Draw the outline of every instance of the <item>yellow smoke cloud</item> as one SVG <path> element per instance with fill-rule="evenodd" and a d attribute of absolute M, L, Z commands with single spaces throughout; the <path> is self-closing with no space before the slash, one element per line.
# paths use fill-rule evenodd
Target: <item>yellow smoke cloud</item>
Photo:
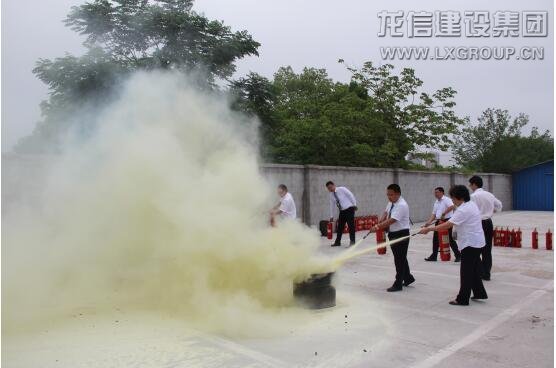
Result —
<path fill-rule="evenodd" d="M 88 139 L 69 139 L 63 155 L 53 159 L 43 183 L 37 184 L 38 199 L 12 207 L 3 217 L 3 255 L 2 260 L 4 329 L 8 331 L 62 319 L 82 307 L 100 313 L 116 308 L 154 311 L 184 318 L 197 328 L 232 335 L 244 335 L 274 327 L 297 312 L 292 308 L 292 281 L 302 279 L 324 265 L 313 256 L 319 240 L 315 232 L 296 222 L 286 222 L 277 228 L 268 228 L 266 212 L 275 200 L 274 191 L 259 174 L 256 150 L 256 126 L 230 111 L 225 101 L 198 92 L 174 73 L 136 74 L 127 82 L 118 100 L 99 114 L 97 127 Z"/>

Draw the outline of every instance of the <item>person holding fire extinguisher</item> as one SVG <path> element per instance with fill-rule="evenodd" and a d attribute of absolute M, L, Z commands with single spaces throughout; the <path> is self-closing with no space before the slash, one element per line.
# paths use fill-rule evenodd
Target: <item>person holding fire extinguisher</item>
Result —
<path fill-rule="evenodd" d="M 483 185 L 482 177 L 474 176 L 469 179 L 469 187 L 473 192 L 471 195 L 471 199 L 475 202 L 480 211 L 480 215 L 482 222 L 482 226 L 485 238 L 486 244 L 482 251 L 481 257 L 483 272 L 483 280 L 489 281 L 491 278 L 492 256 L 493 223 L 491 218 L 494 212 L 498 212 L 502 210 L 502 203 L 491 193 L 482 189 Z"/>
<path fill-rule="evenodd" d="M 455 185 L 450 189 L 449 194 L 457 208 L 452 217 L 446 222 L 433 226 L 423 228 L 418 232 L 421 234 L 426 234 L 431 231 L 447 230 L 455 226 L 458 234 L 458 247 L 461 253 L 460 272 L 460 289 L 456 298 L 448 303 L 452 305 L 469 305 L 469 300 L 472 290 L 473 294 L 472 300 L 485 299 L 489 299 L 482 281 L 482 269 L 480 256 L 482 249 L 485 245 L 485 239 L 481 222 L 480 210 L 470 196 L 468 189 L 463 185 Z"/>
<path fill-rule="evenodd" d="M 430 217 L 423 227 L 428 227 L 433 223 L 437 225 L 449 220 L 453 213 L 455 207 L 452 200 L 446 195 L 443 187 L 436 187 L 434 191 L 434 195 L 436 199 L 433 206 L 433 211 Z M 433 249 L 432 254 L 424 261 L 437 261 L 437 259 L 439 248 L 439 239 L 438 232 L 434 232 L 433 237 Z M 460 262 L 460 253 L 458 249 L 457 244 L 453 238 L 452 229 L 448 229 L 448 234 L 450 245 L 455 257 L 455 262 Z"/>
<path fill-rule="evenodd" d="M 289 193 L 286 185 L 280 184 L 277 189 L 277 192 L 280 198 L 280 202 L 270 211 L 270 222 L 273 227 L 276 226 L 276 218 L 287 219 L 296 219 L 296 208 L 293 196 Z"/>
<path fill-rule="evenodd" d="M 355 244 L 355 212 L 357 209 L 356 199 L 353 193 L 348 188 L 341 186 L 336 186 L 332 181 L 328 181 L 325 185 L 330 194 L 330 222 L 333 222 L 335 209 L 337 208 L 339 213 L 338 219 L 337 234 L 336 240 L 331 246 L 333 247 L 341 245 L 341 240 L 344 227 L 347 224 L 349 230 L 350 242 L 350 246 Z"/>
<path fill-rule="evenodd" d="M 387 188 L 387 197 L 389 202 L 381 218 L 377 224 L 371 228 L 371 232 L 375 232 L 382 229 L 388 230 L 388 238 L 391 240 L 410 236 L 410 230 L 409 207 L 405 200 L 401 195 L 401 187 L 397 184 L 390 184 Z M 407 258 L 409 242 L 409 238 L 390 247 L 394 256 L 394 260 L 396 271 L 395 281 L 391 287 L 386 290 L 389 292 L 401 291 L 403 286 L 408 286 L 415 281 L 415 277 L 411 274 Z"/>

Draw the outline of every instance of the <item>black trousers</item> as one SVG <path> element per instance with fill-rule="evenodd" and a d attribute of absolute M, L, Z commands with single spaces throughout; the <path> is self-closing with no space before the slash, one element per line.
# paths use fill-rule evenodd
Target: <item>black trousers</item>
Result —
<path fill-rule="evenodd" d="M 484 234 L 486 244 L 482 249 L 481 247 L 482 273 L 483 277 L 487 277 L 490 278 L 491 271 L 492 265 L 492 248 L 493 228 L 493 224 L 491 219 L 482 220 L 482 226 Z"/>
<path fill-rule="evenodd" d="M 452 231 L 452 227 L 448 230 L 450 246 L 453 252 L 456 259 L 461 257 L 459 256 L 461 256 L 459 251 L 457 245 L 456 241 L 453 238 Z M 433 249 L 431 257 L 432 258 L 436 260 L 438 255 L 439 247 L 439 241 L 438 232 L 435 231 L 433 235 Z M 440 221 L 436 221 L 435 226 L 440 224 L 442 222 Z"/>
<path fill-rule="evenodd" d="M 483 248 L 466 247 L 461 252 L 460 275 L 460 289 L 456 300 L 462 304 L 469 304 L 469 300 L 472 290 L 475 297 L 486 298 L 487 294 L 482 281 L 482 269 L 480 257 Z"/>
<path fill-rule="evenodd" d="M 346 222 L 348 224 L 350 240 L 351 244 L 355 242 L 355 222 L 354 218 L 355 210 L 354 206 L 349 208 L 341 211 L 340 210 L 337 231 L 337 235 L 335 243 L 340 244 L 343 232 Z"/>
<path fill-rule="evenodd" d="M 407 259 L 407 255 L 409 243 L 409 239 L 408 239 L 390 246 L 394 256 L 394 260 L 396 271 L 396 277 L 394 285 L 401 287 L 404 281 L 411 281 L 413 277 L 410 272 L 409 265 Z M 389 240 L 393 240 L 410 235 L 409 229 L 406 229 L 388 233 Z"/>

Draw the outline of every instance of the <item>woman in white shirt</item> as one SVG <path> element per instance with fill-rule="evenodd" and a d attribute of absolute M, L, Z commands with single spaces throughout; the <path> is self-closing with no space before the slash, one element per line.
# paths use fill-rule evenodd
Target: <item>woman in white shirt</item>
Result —
<path fill-rule="evenodd" d="M 482 282 L 481 250 L 485 245 L 485 239 L 482 227 L 480 211 L 475 203 L 470 200 L 470 195 L 467 187 L 460 185 L 456 185 L 450 189 L 449 194 L 457 208 L 452 217 L 446 222 L 436 226 L 432 226 L 421 229 L 420 233 L 425 234 L 431 231 L 446 230 L 455 226 L 458 234 L 458 247 L 461 252 L 460 277 L 460 289 L 456 299 L 450 302 L 451 305 L 469 305 L 469 298 L 473 290 L 473 300 L 488 298 L 486 291 Z"/>

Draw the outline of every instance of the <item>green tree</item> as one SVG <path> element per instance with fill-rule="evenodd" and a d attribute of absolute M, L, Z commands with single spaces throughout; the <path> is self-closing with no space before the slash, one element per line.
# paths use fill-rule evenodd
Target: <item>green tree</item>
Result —
<path fill-rule="evenodd" d="M 533 127 L 529 136 L 523 136 L 521 131 L 529 122 L 528 115 L 520 114 L 513 119 L 507 110 L 489 108 L 482 113 L 475 124 L 464 128 L 454 143 L 454 157 L 456 162 L 465 168 L 480 171 L 506 173 L 510 173 L 521 168 L 551 159 L 553 159 L 553 150 L 554 142 L 548 130 L 540 134 L 537 127 Z"/>
<path fill-rule="evenodd" d="M 271 161 L 277 122 L 275 114 L 276 94 L 276 90 L 272 82 L 267 78 L 251 71 L 247 76 L 231 82 L 230 89 L 233 98 L 231 107 L 235 110 L 240 111 L 252 117 L 257 117 L 260 122 L 259 132 L 263 143 L 260 147 L 262 156 Z"/>
<path fill-rule="evenodd" d="M 245 110 L 259 115 L 260 110 L 264 111 L 263 125 L 272 133 L 265 141 L 268 158 L 274 162 L 383 167 L 406 167 L 405 155 L 419 147 L 433 147 L 446 150 L 449 145 L 449 136 L 463 120 L 458 118 L 453 111 L 455 91 L 447 88 L 436 92 L 431 96 L 421 93 L 415 102 L 416 91 L 423 83 L 414 76 L 412 69 L 404 69 L 399 76 L 391 74 L 392 66 L 376 68 L 367 62 L 361 70 L 351 69 L 353 77 L 349 84 L 334 82 L 324 69 L 306 68 L 298 74 L 290 67 L 283 67 L 276 72 L 272 81 L 261 82 L 259 78 L 252 75 L 235 86 L 244 92 L 238 94 Z"/>
<path fill-rule="evenodd" d="M 185 72 L 195 72 L 201 85 L 210 88 L 215 87 L 218 80 L 230 78 L 235 70 L 235 62 L 246 55 L 258 55 L 257 49 L 260 45 L 246 31 L 232 32 L 230 28 L 219 21 L 210 20 L 192 10 L 193 0 L 94 0 L 72 8 L 65 21 L 68 27 L 86 37 L 84 45 L 88 51 L 82 56 L 67 55 L 53 60 L 39 59 L 33 73 L 50 88 L 50 99 L 41 105 L 44 120 L 38 124 L 32 135 L 22 140 L 16 149 L 23 151 L 34 149 L 56 149 L 60 137 L 71 125 L 78 124 L 86 129 L 90 122 L 69 120 L 81 106 L 97 106 L 113 98 L 114 87 L 131 72 L 138 70 L 169 69 Z M 38 142 L 43 142 L 47 147 L 37 147 Z"/>

